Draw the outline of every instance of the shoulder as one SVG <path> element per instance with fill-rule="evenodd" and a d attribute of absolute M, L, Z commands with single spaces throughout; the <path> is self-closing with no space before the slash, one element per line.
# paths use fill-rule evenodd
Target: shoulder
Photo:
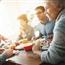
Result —
<path fill-rule="evenodd" d="M 53 22 L 49 21 L 46 25 L 45 27 L 49 29 L 53 29 L 55 25 L 55 22 Z"/>
<path fill-rule="evenodd" d="M 58 21 L 56 21 L 55 28 L 54 29 L 55 31 L 59 30 L 60 31 L 65 32 L 64 29 L 65 31 L 65 16 L 61 16 L 63 17 L 60 17 Z"/>
<path fill-rule="evenodd" d="M 35 28 L 38 29 L 42 27 L 43 26 L 45 26 L 40 23 L 36 25 Z"/>
<path fill-rule="evenodd" d="M 54 26 L 55 24 L 55 22 L 53 21 L 48 21 L 47 25 L 50 25 Z"/>

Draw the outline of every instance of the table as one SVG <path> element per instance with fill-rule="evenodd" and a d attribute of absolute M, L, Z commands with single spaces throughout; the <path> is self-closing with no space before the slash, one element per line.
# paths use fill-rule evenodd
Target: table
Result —
<path fill-rule="evenodd" d="M 20 53 L 19 54 L 12 57 L 8 59 L 7 63 L 9 64 L 7 65 L 39 65 L 41 62 L 40 58 L 30 57 L 26 54 L 29 54 L 24 51 L 20 51 L 22 52 Z"/>

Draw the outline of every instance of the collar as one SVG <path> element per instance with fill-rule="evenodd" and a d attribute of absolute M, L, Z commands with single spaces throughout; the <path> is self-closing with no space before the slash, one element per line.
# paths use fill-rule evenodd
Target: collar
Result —
<path fill-rule="evenodd" d="M 56 17 L 56 21 L 58 21 L 62 14 L 63 15 L 65 13 L 65 9 L 62 9 L 57 18 Z"/>

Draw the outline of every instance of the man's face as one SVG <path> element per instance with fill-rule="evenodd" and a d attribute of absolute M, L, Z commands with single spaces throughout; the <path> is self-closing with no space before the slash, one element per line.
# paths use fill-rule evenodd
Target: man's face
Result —
<path fill-rule="evenodd" d="M 50 20 L 55 20 L 57 16 L 58 12 L 58 9 L 56 5 L 52 3 L 47 2 L 43 3 L 45 4 L 44 7 L 46 11 L 46 13 Z"/>
<path fill-rule="evenodd" d="M 36 12 L 36 14 L 39 19 L 39 20 L 44 21 L 45 17 L 45 15 L 42 9 L 37 9 Z"/>

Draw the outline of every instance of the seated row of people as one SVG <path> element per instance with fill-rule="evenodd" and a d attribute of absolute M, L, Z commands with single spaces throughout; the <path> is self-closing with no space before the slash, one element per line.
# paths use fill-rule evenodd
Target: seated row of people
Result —
<path fill-rule="evenodd" d="M 53 36 L 53 30 L 55 23 L 51 21 L 48 20 L 50 19 L 46 16 L 44 7 L 43 6 L 39 6 L 35 8 L 35 11 L 37 16 L 39 20 L 39 24 L 34 27 L 35 28 L 31 27 L 32 26 L 28 24 L 29 22 L 29 21 L 26 14 L 23 14 L 17 18 L 20 20 L 20 33 L 19 37 L 21 38 L 25 38 L 32 39 L 30 38 L 35 37 L 35 31 L 39 31 L 39 37 L 41 37 L 41 36 L 45 38 L 52 38 Z"/>
<path fill-rule="evenodd" d="M 33 46 L 32 50 L 34 54 L 35 54 L 39 57 L 40 57 L 42 62 L 47 63 L 49 63 L 55 65 L 55 64 L 58 65 L 65 65 L 65 0 L 50 0 L 52 1 L 48 0 L 45 0 L 42 2 L 46 4 L 44 7 L 40 6 L 35 9 L 37 16 L 38 17 L 40 21 L 39 25 L 35 27 L 38 31 L 39 29 L 39 32 L 43 35 L 43 39 L 44 38 L 47 40 L 52 39 L 50 41 L 50 45 L 48 49 L 49 50 L 43 51 L 41 51 L 40 48 L 40 43 L 33 45 Z M 31 26 L 30 28 L 32 29 L 29 29 L 29 27 L 27 17 L 25 14 L 22 18 L 22 16 L 18 18 L 22 21 L 19 23 L 22 23 L 21 29 L 20 38 L 28 38 L 26 37 L 31 38 L 34 34 L 34 30 Z M 5 52 L 4 54 L 4 51 L 1 55 L 1 59 L 3 59 L 3 54 L 5 56 L 9 56 L 9 54 L 10 53 Z M 29 34 L 28 30 L 32 30 L 31 31 Z M 54 24 L 54 20 L 55 22 L 55 27 Z M 47 13 L 48 16 L 46 16 Z M 51 20 L 51 21 L 48 20 L 52 19 Z M 10 54 L 11 56 L 12 54 L 13 53 Z M 54 27 L 54 32 L 53 30 Z M 42 65 L 44 65 L 43 63 Z M 24 33 L 26 34 L 23 34 Z"/>
<path fill-rule="evenodd" d="M 53 32 L 53 37 L 49 47 L 48 50 L 42 52 L 40 51 L 40 47 L 39 44 L 41 43 L 37 44 L 34 45 L 32 50 L 34 54 L 38 55 L 41 59 L 42 62 L 44 62 L 40 65 L 65 65 L 65 0 L 43 0 L 43 4 L 46 4 L 44 5 L 45 11 L 46 13 L 49 18 L 52 22 L 55 21 L 55 24 Z"/>
<path fill-rule="evenodd" d="M 41 51 L 40 48 L 40 42 L 39 44 L 35 44 L 32 49 L 33 53 L 39 56 L 40 57 L 42 62 L 49 63 L 55 65 L 55 64 L 58 65 L 65 65 L 65 0 L 43 0 L 44 5 L 45 3 L 44 8 L 41 8 L 37 7 L 36 10 L 37 13 L 36 13 L 40 21 L 40 26 L 39 24 L 37 28 L 39 29 L 39 30 L 41 34 L 45 34 L 43 35 L 45 38 L 52 38 L 52 40 L 48 49 L 49 50 L 43 51 Z M 10 56 L 11 54 L 12 56 L 12 49 L 11 51 L 7 51 L 7 52 L 1 54 L 0 56 L 0 60 L 5 59 L 5 58 Z M 28 29 L 25 29 L 28 27 L 24 26 L 26 27 L 21 29 L 27 33 L 25 33 L 26 35 L 24 36 L 25 38 L 27 34 L 28 35 L 30 34 L 26 32 L 29 32 L 28 31 Z M 48 21 L 48 19 L 49 17 L 49 20 L 53 20 L 54 21 Z M 55 26 L 54 26 L 54 22 L 55 20 Z M 32 29 L 30 33 L 33 32 Z M 47 13 L 48 17 L 48 18 L 46 16 Z M 25 24 L 28 25 L 26 23 L 28 23 L 27 21 Z M 21 37 L 23 37 L 22 35 L 21 33 Z M 54 28 L 54 31 L 52 31 L 53 29 Z M 26 17 L 22 18 L 25 19 L 25 18 Z M 45 10 L 45 14 L 44 12 Z M 25 22 L 25 20 L 23 21 Z M 46 37 L 45 36 L 46 34 Z"/>
<path fill-rule="evenodd" d="M 36 6 L 35 12 L 36 10 L 36 14 L 39 20 L 39 24 L 33 28 L 33 26 L 32 28 L 29 24 L 28 25 L 29 21 L 26 14 L 23 14 L 18 17 L 18 19 L 20 22 L 20 34 L 18 40 L 28 38 L 26 39 L 31 40 L 32 38 L 36 39 L 35 34 L 34 36 L 35 31 L 39 31 L 40 34 L 38 38 L 40 38 L 41 37 L 46 39 L 46 40 L 50 39 L 51 40 L 53 36 L 53 34 L 54 22 L 50 21 L 49 20 L 45 13 L 45 10 L 43 6 L 38 6 L 37 8 Z M 3 52 L 3 53 L 2 55 L 1 53 L 1 59 L 4 59 L 2 60 L 6 59 L 6 56 L 9 57 L 13 54 L 13 51 L 11 50 L 13 49 L 9 49 L 9 50 Z M 0 42 L 2 40 L 4 41 L 8 38 L 3 37 L 5 36 L 0 35 Z M 10 53 L 11 54 L 7 53 L 10 52 Z M 12 51 L 12 52 L 11 52 L 9 51 Z M 3 55 L 3 57 L 2 56 Z"/>

